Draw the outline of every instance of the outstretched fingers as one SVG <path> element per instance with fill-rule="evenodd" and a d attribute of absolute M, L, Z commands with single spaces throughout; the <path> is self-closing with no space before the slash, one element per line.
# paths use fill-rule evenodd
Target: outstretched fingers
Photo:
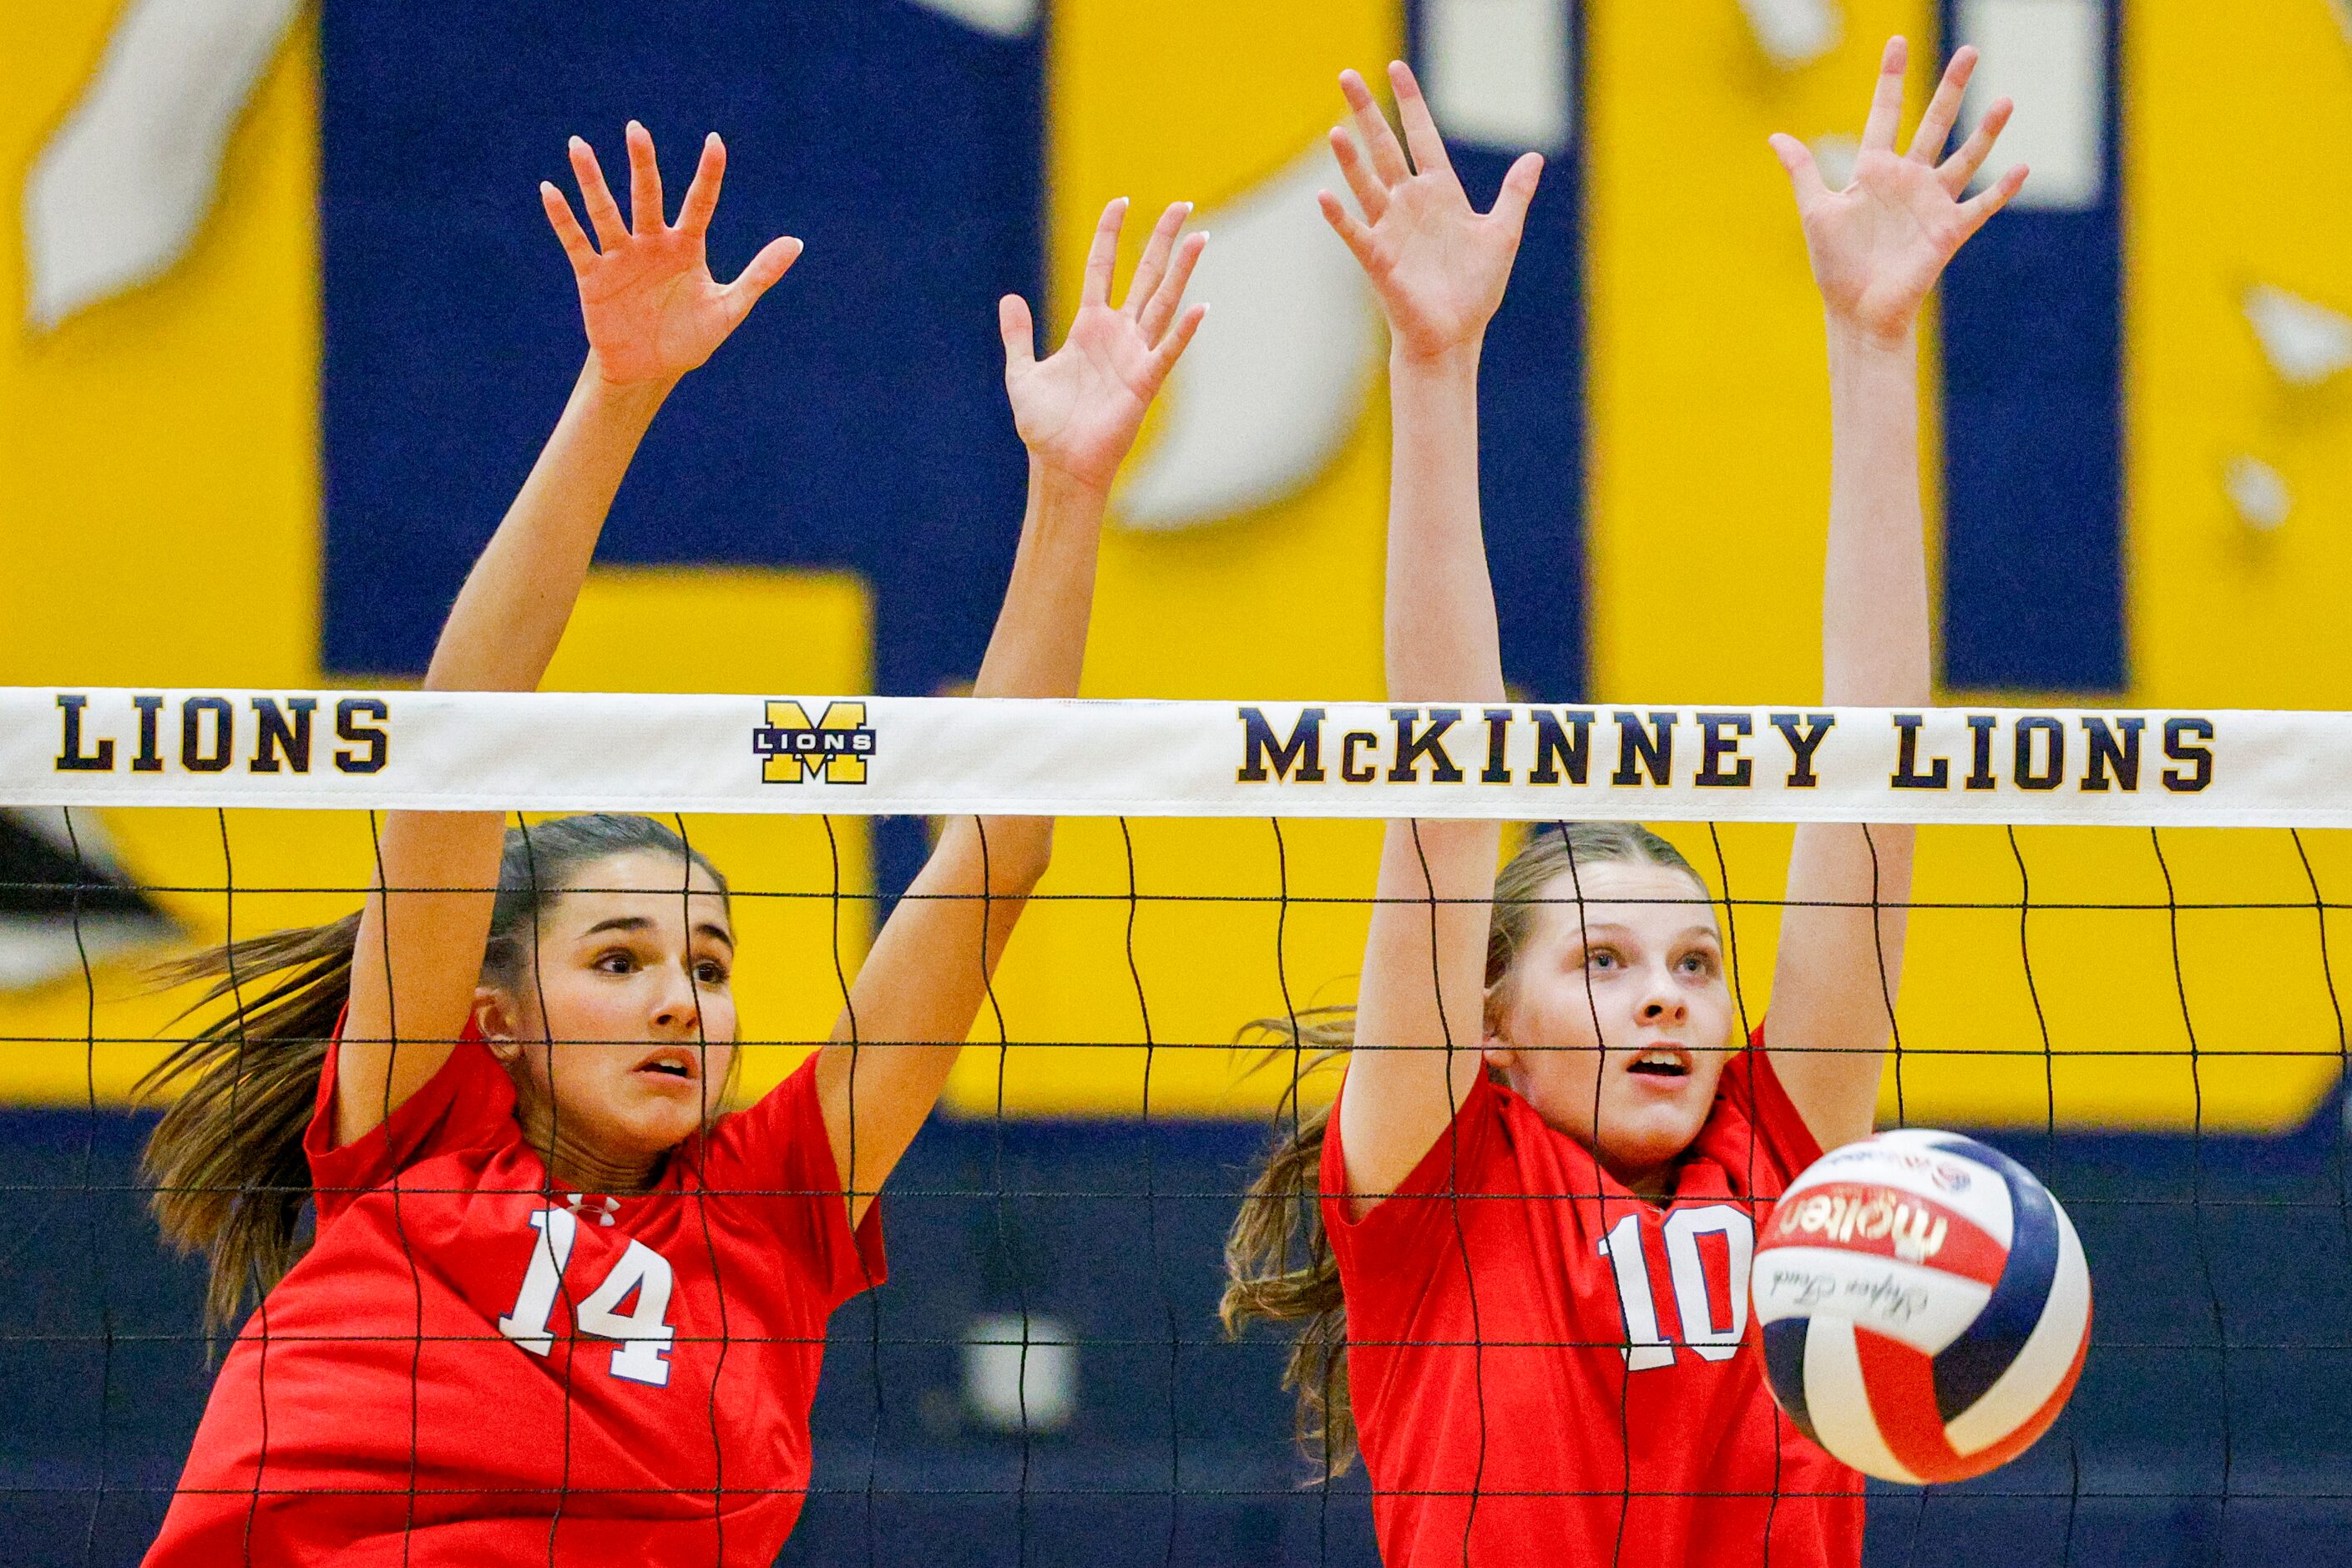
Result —
<path fill-rule="evenodd" d="M 631 222 L 634 232 L 641 236 L 658 233 L 665 225 L 663 194 L 657 162 L 650 134 L 639 121 L 630 120 L 625 133 L 630 165 L 632 197 Z"/>
<path fill-rule="evenodd" d="M 1129 200 L 1122 195 L 1107 204 L 1091 242 L 1085 269 L 1080 305 L 1108 305 L 1118 242 Z"/>
<path fill-rule="evenodd" d="M 1339 79 L 1342 90 L 1349 106 L 1359 139 L 1377 178 L 1385 185 L 1393 185 L 1412 177 L 1412 170 L 1395 133 L 1361 76 L 1352 69 L 1342 71 Z"/>
<path fill-rule="evenodd" d="M 1147 343 L 1160 343 L 1181 303 L 1192 276 L 1209 237 L 1204 232 L 1188 236 L 1176 247 L 1172 263 L 1157 284 L 1137 320 L 1139 328 Z"/>
<path fill-rule="evenodd" d="M 1506 224 L 1515 245 L 1522 234 L 1526 218 L 1541 177 L 1545 161 L 1540 154 L 1530 152 L 1520 156 L 1507 173 L 1489 216 Z"/>
<path fill-rule="evenodd" d="M 1150 376 L 1153 394 L 1171 371 L 1208 313 L 1209 306 L 1204 302 L 1194 304 L 1184 311 L 1173 327 L 1153 350 L 1150 358 Z"/>
<path fill-rule="evenodd" d="M 788 271 L 804 249 L 801 239 L 787 236 L 773 239 L 758 253 L 733 282 L 726 286 L 722 293 L 734 320 L 740 322 L 759 299 Z"/>
<path fill-rule="evenodd" d="M 1959 204 L 1958 210 L 1964 222 L 1963 239 L 1973 235 L 1995 214 L 2007 205 L 2025 183 L 2029 171 L 2025 164 L 2018 164 L 2010 168 L 1992 184 L 1974 197 Z"/>
<path fill-rule="evenodd" d="M 1977 62 L 1978 53 L 1973 46 L 1964 46 L 1953 55 L 1914 135 L 1906 155 L 1911 161 L 1933 166 L 1939 158 L 1960 110 L 1966 87 Z"/>
<path fill-rule="evenodd" d="M 628 239 L 628 230 L 601 170 L 601 166 L 592 147 L 583 139 L 574 135 L 569 142 L 569 158 L 581 190 L 583 203 L 601 248 L 608 250 Z"/>
<path fill-rule="evenodd" d="M 1374 245 L 1370 228 L 1346 208 L 1345 205 L 1328 190 L 1318 192 L 1318 205 L 1327 221 L 1348 247 L 1359 263 L 1370 274 L 1374 265 Z"/>
<path fill-rule="evenodd" d="M 1389 68 L 1390 79 L 1415 168 L 1422 173 L 1441 171 L 1449 177 L 1455 177 L 1444 141 L 1411 68 L 1402 61 L 1392 61 Z"/>
<path fill-rule="evenodd" d="M 1354 139 L 1344 127 L 1334 126 L 1329 133 L 1329 142 L 1341 172 L 1368 222 L 1378 223 L 1385 212 L 1389 202 L 1388 186 L 1376 176 Z"/>
<path fill-rule="evenodd" d="M 682 232 L 698 239 L 706 235 L 719 200 L 726 165 L 726 150 L 720 136 L 714 132 L 707 135 L 694 175 L 681 205 L 677 227 Z"/>
<path fill-rule="evenodd" d="M 1938 177 L 1947 191 L 1958 200 L 1983 165 L 2013 112 L 2013 101 L 2004 97 L 1994 102 L 1958 150 L 1937 169 Z"/>
<path fill-rule="evenodd" d="M 577 278 L 584 277 L 597 258 L 597 254 L 560 190 L 551 182 L 541 182 L 540 189 L 543 208 Z"/>
<path fill-rule="evenodd" d="M 1130 281 L 1121 311 L 1132 320 L 1140 320 L 1165 275 L 1182 225 L 1192 209 L 1191 203 L 1171 203 L 1156 224 Z"/>
<path fill-rule="evenodd" d="M 1831 193 L 1820 173 L 1813 153 L 1804 142 L 1787 133 L 1776 133 L 1769 138 L 1769 144 L 1789 176 L 1801 216 Z"/>
<path fill-rule="evenodd" d="M 1860 152 L 1893 152 L 1904 95 L 1904 73 L 1907 58 L 1907 44 L 1900 35 L 1890 37 L 1882 56 L 1881 67 L 1860 144 Z"/>
<path fill-rule="evenodd" d="M 1035 350 L 1034 320 L 1028 303 L 1019 294 L 1008 294 L 1000 300 L 1000 331 L 1004 350 L 1007 373 L 1035 363 Z"/>

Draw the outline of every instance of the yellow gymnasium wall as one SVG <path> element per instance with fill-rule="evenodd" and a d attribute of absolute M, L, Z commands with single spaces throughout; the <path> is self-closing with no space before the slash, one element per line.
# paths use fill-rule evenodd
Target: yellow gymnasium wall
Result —
<path fill-rule="evenodd" d="M 26 289 L 17 198 L 37 149 L 82 88 L 104 47 L 116 6 L 96 0 L 64 0 L 13 17 L 12 91 L 0 97 L 0 163 L 10 174 L 0 258 L 9 323 L 0 333 L 0 489 L 7 498 L 0 586 L 0 679 L 11 682 L 184 680 L 271 684 L 315 679 L 318 606 L 314 92 L 306 26 L 269 73 L 228 151 L 221 206 L 184 264 L 164 281 L 91 310 L 51 336 L 34 338 L 18 323 Z M 119 1094 L 152 1054 L 139 1045 L 100 1047 L 86 1068 L 82 1048 L 29 1043 L 86 1030 L 83 989 L 76 984 L 0 996 L 0 1095 L 33 1102 Z M 220 882 L 218 826 L 185 814 L 138 813 L 110 819 L 119 852 L 145 879 L 182 885 Z M 228 826 L 297 885 L 315 883 L 322 821 L 257 824 L 240 813 Z M 163 1016 L 151 1004 L 101 1008 L 97 1032 L 140 1038 Z M 218 900 L 173 894 L 163 900 L 199 931 L 219 930 Z M 100 976 L 109 997 L 134 989 L 133 976 L 111 970 Z M 313 918 L 290 905 L 278 919 Z"/>
<path fill-rule="evenodd" d="M 0 681 L 298 686 L 320 684 L 315 39 L 307 23 L 288 41 L 231 142 L 217 205 L 190 256 L 163 279 L 34 337 L 16 323 L 25 285 L 16 194 L 37 149 L 88 80 L 116 15 L 113 5 L 70 0 L 19 19 L 19 89 L 0 100 L 0 149 L 13 193 L 0 242 L 12 325 L 0 331 L 0 487 L 9 499 L 0 583 Z M 721 668 L 747 689 L 863 690 L 871 681 L 871 611 L 863 584 L 837 573 L 613 570 L 595 574 L 548 679 L 551 687 L 613 690 L 688 690 Z M 147 811 L 107 814 L 103 825 L 120 858 L 194 935 L 206 941 L 331 918 L 352 907 L 371 863 L 366 819 L 345 814 Z M 154 997 L 136 964 L 101 965 L 94 1010 L 79 979 L 0 997 L 0 1100 L 38 1103 L 121 1098 L 160 1053 L 152 1041 L 184 997 Z M 745 898 L 738 931 L 751 954 L 740 989 L 748 1026 L 774 1042 L 823 1039 L 837 1010 L 832 904 L 814 899 Z M 694 840 L 749 889 L 829 889 L 833 861 L 822 823 L 707 818 L 688 824 Z M 871 891 L 865 824 L 837 822 L 846 893 Z M 779 1079 L 807 1047 L 788 1043 L 747 1058 L 747 1089 Z M 867 905 L 848 902 L 837 940 L 853 970 L 866 938 Z M 691 641 L 632 635 L 650 618 L 697 627 Z M 239 892 L 224 898 L 228 866 Z"/>
<path fill-rule="evenodd" d="M 1798 700 L 1819 690 L 1818 614 L 1828 454 L 1823 346 L 1800 236 L 1766 134 L 1855 133 L 1874 57 L 1887 32 L 1934 39 L 1935 8 L 1914 1 L 1847 5 L 1842 47 L 1794 73 L 1768 66 L 1733 5 L 1668 6 L 1605 0 L 1591 7 L 1591 555 L 1593 695 L 1602 700 Z M 2344 309 L 2352 298 L 2352 213 L 2327 133 L 2352 116 L 2352 54 L 2324 7 L 2260 7 L 2220 16 L 2145 3 L 2123 7 L 2127 575 L 2132 704 L 2340 707 L 2352 700 L 2352 647 L 2323 636 L 2352 551 L 2341 528 L 2352 436 L 2341 382 L 2292 396 L 2262 362 L 2239 302 L 2257 278 Z M 1926 832 L 1898 1023 L 1903 1047 L 1882 1108 L 1917 1121 L 2281 1129 L 2306 1117 L 2337 1075 L 2343 1037 L 2329 994 L 2310 877 L 2287 834 L 2168 833 L 2159 847 L 2146 834 L 2040 829 Z M 2243 451 L 2281 467 L 2295 489 L 2295 516 L 2273 536 L 2257 536 L 2232 515 L 2221 485 L 2225 462 Z M 1789 830 L 1745 827 L 1720 834 L 1735 899 L 1778 897 Z M 1769 908 L 1738 914 L 1748 1009 L 1766 1006 L 1774 923 Z M 2338 836 L 2305 834 L 2301 844 L 2329 897 L 2352 890 L 2352 852 Z M 2278 907 L 2181 913 L 2177 987 L 2165 872 L 2178 902 Z M 1936 66 L 1914 48 L 1910 119 L 1915 121 Z M 1716 851 L 1705 829 L 1670 833 L 1705 866 Z M 1924 424 L 1932 476 L 1940 433 L 1932 397 Z M 2336 955 L 2352 930 L 2331 916 Z"/>
<path fill-rule="evenodd" d="M 1276 951 L 1284 858 L 1294 896 L 1367 896 L 1377 831 L 1364 825 L 1286 824 L 1280 851 L 1267 822 L 1141 821 L 1071 821 L 1058 828 L 1055 868 L 1006 962 L 998 994 L 1011 1037 L 1055 1045 L 1012 1053 L 1003 1065 L 1005 1106 L 1034 1111 L 1136 1110 L 1145 1096 L 1144 1054 L 1084 1042 L 1141 1042 L 1150 1027 L 1150 1109 L 1212 1112 L 1268 1104 L 1272 1074 L 1236 1086 L 1231 1039 L 1248 1017 L 1283 1012 L 1286 977 L 1298 1005 L 1350 994 L 1363 922 L 1346 906 L 1295 904 Z M 1204 215 L 1295 158 L 1340 113 L 1337 72 L 1351 65 L 1370 73 L 1402 47 L 1402 15 L 1390 0 L 1344 0 L 1273 8 L 1253 0 L 1132 0 L 1057 5 L 1048 55 L 1048 267 L 1055 320 L 1066 322 L 1087 245 L 1104 202 L 1125 194 L 1146 221 L 1171 200 L 1191 199 Z M 1385 405 L 1375 396 L 1337 461 L 1297 497 L 1204 529 L 1157 534 L 1115 527 L 1106 539 L 1085 683 L 1088 696 L 1377 696 L 1387 439 Z M 959 1067 L 950 1100 L 968 1111 L 994 1106 L 999 1087 L 996 1053 L 971 1051 Z M 1144 901 L 1134 907 L 1134 981 L 1128 956 L 1130 839 L 1134 889 L 1142 894 L 1234 893 L 1261 901 L 1225 904 Z M 1121 276 L 1139 250 L 1140 233 L 1129 235 Z M 994 1019 L 984 1016 L 976 1040 L 995 1041 Z"/>
<path fill-rule="evenodd" d="M 1853 132 L 1882 36 L 1933 39 L 1934 8 L 1916 0 L 1851 0 L 1839 48 L 1785 74 L 1757 49 L 1735 0 L 1593 0 L 1585 7 L 1591 669 L 1601 700 L 1801 700 L 1812 694 L 1828 439 L 1818 310 L 1768 131 Z M 2352 310 L 2352 180 L 2330 155 L 2352 117 L 2352 53 L 2324 6 L 2256 8 L 2202 21 L 2193 8 L 2139 4 L 2124 14 L 2130 703 L 2343 707 L 2352 699 L 2352 652 L 2327 634 L 2352 563 L 2346 386 L 2287 392 L 2263 363 L 2239 304 L 2256 279 Z M 40 338 L 0 331 L 6 567 L 0 574 L 0 680 L 309 684 L 319 671 L 315 127 L 310 40 L 298 30 L 236 136 L 216 214 L 173 275 Z M 2334 1079 L 2339 1048 L 2305 870 L 2285 834 L 2201 834 L 2147 835 L 1968 829 L 1927 833 L 1915 928 L 1886 1108 L 1918 1121 L 2285 1128 L 2307 1114 Z M 1362 916 L 1337 900 L 1369 891 L 1371 827 L 1306 825 L 1074 822 L 996 988 L 1010 1053 L 971 1051 L 949 1091 L 957 1110 L 1130 1115 L 1143 1103 L 1147 1018 L 1154 1113 L 1262 1109 L 1275 1080 L 1235 1081 L 1235 1025 L 1349 994 Z M 1128 194 L 1143 215 L 1179 196 L 1213 207 L 1287 162 L 1335 117 L 1334 73 L 1395 54 L 1404 24 L 1394 0 L 1269 7 L 1236 0 L 1067 0 L 1054 8 L 1048 56 L 1048 257 L 1057 320 L 1100 203 Z M 1089 695 L 1375 696 L 1387 411 L 1375 394 L 1341 456 L 1298 497 L 1203 531 L 1108 537 L 1087 676 Z M 675 690 L 724 667 L 745 689 L 856 690 L 871 681 L 870 608 L 860 583 L 836 574 L 603 573 L 551 678 L 568 686 Z M 118 853 L 200 936 L 323 917 L 347 906 L 368 861 L 363 822 L 290 814 L 232 814 L 226 826 L 238 883 L 326 890 L 222 900 L 222 826 L 207 815 L 156 812 L 109 817 Z M 165 1008 L 112 966 L 94 1021 L 78 983 L 0 999 L 0 1099 L 39 1103 L 119 1096 L 152 1056 Z M 806 898 L 745 900 L 747 1025 L 765 1039 L 820 1037 L 837 1005 L 832 943 L 854 966 L 866 925 Z M 16 184 L 98 58 L 113 7 L 63 0 L 19 20 L 18 89 L 0 102 L 0 146 Z M 688 826 L 747 888 L 824 891 L 835 875 L 820 823 L 709 820 Z M 1764 1010 L 1786 830 L 1723 831 L 1744 1001 Z M 2240 452 L 2277 467 L 2295 495 L 2287 527 L 2255 537 L 2229 512 L 2220 476 Z M 622 628 L 656 608 L 709 629 L 690 668 L 643 658 Z M 2332 835 L 2302 841 L 2330 895 L 2352 887 L 2352 850 Z M 841 821 L 846 891 L 866 892 L 863 831 Z M 0 274 L 24 298 L 18 230 L 0 223 Z M 2167 869 L 2177 902 L 2274 902 L 2269 910 L 2165 912 Z M 759 1053 L 754 1079 L 772 1079 L 803 1047 Z M 1673 833 L 1707 868 L 1717 848 L 1703 829 Z M 1221 905 L 1154 895 L 1244 894 Z M 2020 920 L 2021 861 L 2036 909 Z"/>

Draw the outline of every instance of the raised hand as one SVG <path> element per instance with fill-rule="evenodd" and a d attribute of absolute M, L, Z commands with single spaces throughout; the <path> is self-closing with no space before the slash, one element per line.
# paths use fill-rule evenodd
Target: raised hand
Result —
<path fill-rule="evenodd" d="M 1207 312 L 1205 303 L 1181 310 L 1184 291 L 1208 237 L 1201 232 L 1178 239 L 1192 204 L 1173 204 L 1161 215 L 1132 278 L 1123 306 L 1110 304 L 1114 263 L 1129 203 L 1121 197 L 1107 205 L 1089 249 L 1079 308 L 1062 347 L 1042 362 L 1034 357 L 1034 325 L 1028 304 L 1017 294 L 1000 300 L 1000 326 L 1005 352 L 1005 381 L 1018 434 L 1034 457 L 1049 468 L 1106 493 L 1134 441 L 1146 411 Z"/>
<path fill-rule="evenodd" d="M 1469 204 L 1411 68 L 1397 61 L 1388 68 L 1406 140 L 1402 145 L 1361 77 L 1350 69 L 1339 77 L 1357 134 L 1335 126 L 1329 138 L 1343 174 L 1363 214 L 1360 220 L 1328 190 L 1318 194 L 1323 214 L 1363 267 L 1386 312 L 1395 348 L 1412 357 L 1434 357 L 1477 342 L 1502 299 L 1542 166 L 1540 155 L 1528 153 L 1509 169 L 1492 211 L 1481 216 Z"/>
<path fill-rule="evenodd" d="M 632 222 L 625 223 L 593 150 L 581 137 L 570 140 L 570 158 L 596 242 L 592 245 L 564 196 L 551 182 L 541 184 L 543 206 L 573 268 L 592 353 L 604 378 L 614 383 L 673 382 L 703 363 L 802 253 L 802 242 L 785 236 L 765 246 L 733 282 L 721 286 L 709 272 L 704 240 L 719 199 L 727 155 L 718 133 L 709 135 L 675 226 L 666 222 L 660 177 L 650 133 L 634 120 L 625 129 L 631 174 Z"/>
<path fill-rule="evenodd" d="M 1894 152 L 1904 94 L 1906 40 L 1896 36 L 1886 46 L 1852 179 L 1843 191 L 1827 188 L 1805 143 L 1785 133 L 1770 141 L 1792 184 L 1815 278 L 1832 321 L 1878 341 L 1907 336 L 1928 293 L 1958 247 L 2016 194 L 2028 174 L 2024 165 L 2014 166 L 1975 197 L 1964 197 L 1968 186 L 1988 157 L 2013 107 L 2007 98 L 1996 100 L 1961 147 L 1947 159 L 1942 154 L 1978 58 L 1973 47 L 1956 51 L 1906 153 Z"/>

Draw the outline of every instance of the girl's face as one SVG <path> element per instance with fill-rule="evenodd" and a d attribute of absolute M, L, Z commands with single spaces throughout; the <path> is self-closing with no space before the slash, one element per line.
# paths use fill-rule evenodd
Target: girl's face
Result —
<path fill-rule="evenodd" d="M 1656 1195 L 1671 1184 L 1673 1167 L 1703 1128 L 1733 1044 L 1735 1011 L 1725 978 L 1717 929 L 1704 889 L 1681 869 L 1612 860 L 1562 874 L 1545 888 L 1525 946 L 1491 998 L 1485 1058 L 1549 1125 L 1592 1149 L 1604 1167 L 1635 1191 Z"/>
<path fill-rule="evenodd" d="M 583 868 L 539 914 L 536 965 L 529 963 L 512 991 L 488 986 L 477 994 L 477 1020 L 496 1053 L 516 1072 L 523 1124 L 540 1147 L 591 1151 L 598 1161 L 622 1167 L 648 1164 L 704 1125 L 717 1112 L 731 1063 L 738 1028 L 731 981 L 734 944 L 726 900 L 699 867 L 684 879 L 677 858 L 649 850 L 617 855 Z"/>

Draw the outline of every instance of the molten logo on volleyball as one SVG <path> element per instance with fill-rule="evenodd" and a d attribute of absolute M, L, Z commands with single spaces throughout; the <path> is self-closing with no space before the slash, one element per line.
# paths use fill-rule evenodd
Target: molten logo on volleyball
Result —
<path fill-rule="evenodd" d="M 2064 1212 L 2032 1173 L 2000 1152 L 1958 1134 L 1907 1129 L 1835 1149 L 1808 1169 L 1777 1204 L 1759 1239 L 1751 1285 L 1774 1396 L 1804 1433 L 1846 1463 L 1882 1480 L 1943 1483 L 1981 1474 L 2021 1454 L 2053 1423 L 2078 1378 L 2090 1335 L 2091 1286 L 2080 1243 Z"/>

